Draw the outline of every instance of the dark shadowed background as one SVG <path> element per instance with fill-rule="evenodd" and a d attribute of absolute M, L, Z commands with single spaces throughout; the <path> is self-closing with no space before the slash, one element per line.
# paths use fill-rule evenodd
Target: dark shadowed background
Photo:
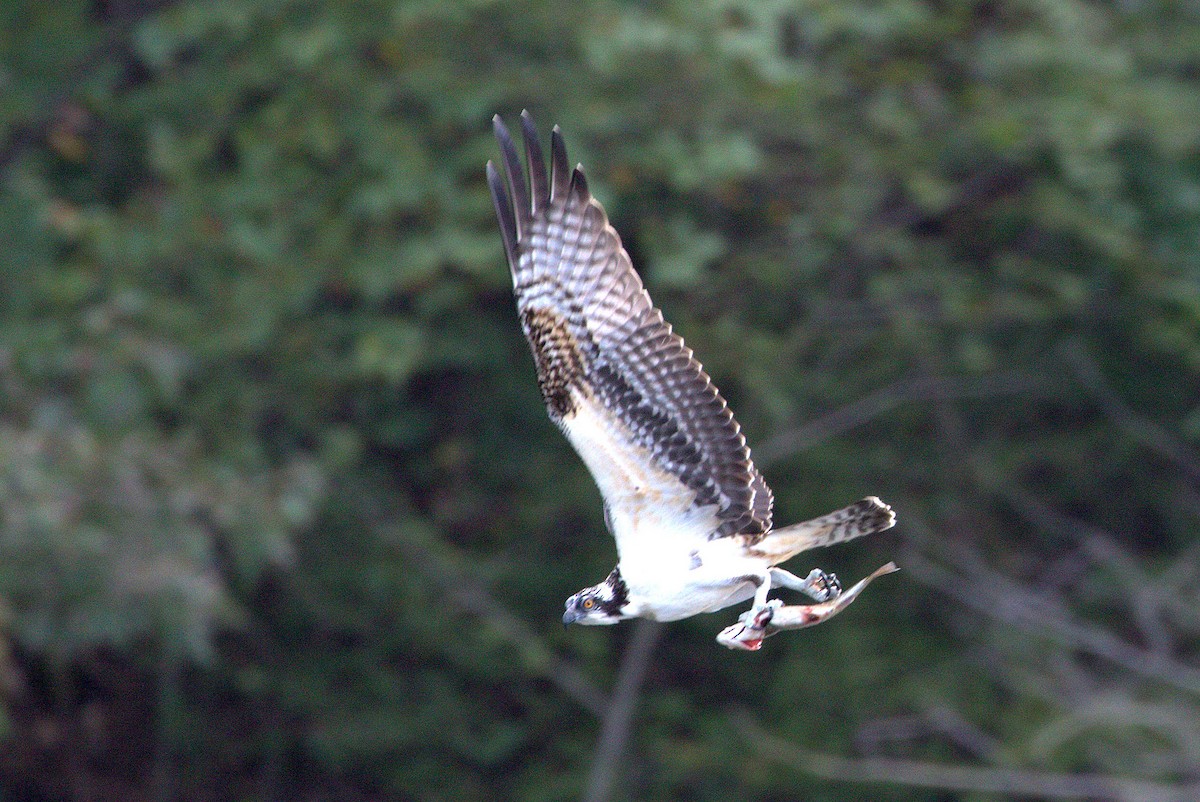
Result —
<path fill-rule="evenodd" d="M 2 800 L 701 800 L 1200 799 L 1200 12 L 1190 0 L 509 2 L 6 0 L 0 6 L 0 792 Z M 582 161 L 656 300 L 731 401 L 777 498 L 777 522 L 799 521 L 874 493 L 894 505 L 901 523 L 891 532 L 795 560 L 798 574 L 818 565 L 851 582 L 892 558 L 902 566 L 829 624 L 772 638 L 758 654 L 726 652 L 712 638 L 739 609 L 663 627 L 562 628 L 564 597 L 604 576 L 616 559 L 594 485 L 545 414 L 517 322 L 482 165 L 497 154 L 489 118 L 525 109 L 563 129 L 572 161 Z"/>

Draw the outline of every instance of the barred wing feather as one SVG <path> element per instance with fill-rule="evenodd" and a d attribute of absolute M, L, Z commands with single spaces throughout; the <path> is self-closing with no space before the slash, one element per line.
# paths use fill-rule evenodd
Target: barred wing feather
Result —
<path fill-rule="evenodd" d="M 581 167 L 570 169 L 559 128 L 552 132 L 549 176 L 533 122 L 527 112 L 520 117 L 529 170 L 527 183 L 514 141 L 498 115 L 493 122 L 503 157 L 504 175 L 489 161 L 488 178 L 512 274 L 519 315 L 534 356 L 538 378 L 551 418 L 564 430 L 597 481 L 613 518 L 629 522 L 645 514 L 648 505 L 659 504 L 659 515 L 673 515 L 705 530 L 697 536 L 710 538 L 741 534 L 760 535 L 770 530 L 772 494 L 753 464 L 743 433 L 709 376 L 653 304 L 601 205 L 591 196 Z"/>

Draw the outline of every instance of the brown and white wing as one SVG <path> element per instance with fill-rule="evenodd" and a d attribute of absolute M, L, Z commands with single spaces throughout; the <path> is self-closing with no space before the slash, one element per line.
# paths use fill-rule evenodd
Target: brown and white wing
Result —
<path fill-rule="evenodd" d="M 647 515 L 685 520 L 705 538 L 770 531 L 772 494 L 755 468 L 742 432 L 709 376 L 653 304 L 601 205 L 590 195 L 581 166 L 570 170 L 560 129 L 552 131 L 549 177 L 534 124 L 526 111 L 521 119 L 529 172 L 528 185 L 514 142 L 499 116 L 493 119 L 508 181 L 488 162 L 488 179 L 512 273 L 518 311 L 536 363 L 538 378 L 551 418 L 563 429 L 595 478 L 613 518 L 651 528 Z M 621 548 L 622 533 L 614 530 Z"/>

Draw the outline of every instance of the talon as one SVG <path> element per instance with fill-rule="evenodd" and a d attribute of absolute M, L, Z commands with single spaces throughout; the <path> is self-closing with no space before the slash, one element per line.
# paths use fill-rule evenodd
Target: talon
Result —
<path fill-rule="evenodd" d="M 836 575 L 832 573 L 827 573 L 820 569 L 813 569 L 805 580 L 810 589 L 809 595 L 819 602 L 823 602 L 835 599 L 842 593 L 842 587 Z"/>
<path fill-rule="evenodd" d="M 773 618 L 775 611 L 781 607 L 783 603 L 781 599 L 775 599 L 768 602 L 765 607 L 750 611 L 750 617 L 747 626 L 752 629 L 759 630 L 765 629 Z"/>

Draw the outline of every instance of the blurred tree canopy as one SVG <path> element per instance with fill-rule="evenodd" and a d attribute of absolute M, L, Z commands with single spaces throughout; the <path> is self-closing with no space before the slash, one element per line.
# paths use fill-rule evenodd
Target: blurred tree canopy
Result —
<path fill-rule="evenodd" d="M 584 793 L 631 627 L 561 631 L 561 600 L 604 576 L 615 560 L 594 485 L 545 415 L 517 323 L 482 166 L 496 154 L 488 120 L 529 107 L 545 129 L 558 122 L 659 303 L 731 401 L 777 498 L 777 521 L 797 521 L 876 493 L 896 507 L 901 526 L 868 542 L 800 558 L 854 579 L 893 556 L 903 567 L 830 625 L 773 638 L 759 655 L 725 653 L 711 639 L 735 611 L 671 625 L 651 652 L 616 792 L 636 799 L 988 799 L 1008 796 L 1194 799 L 1200 768 L 1200 14 L 1188 0 L 974 2 L 811 0 L 508 2 L 71 0 L 0 4 L 0 604 L 1 790 L 11 799 L 575 799 Z"/>

